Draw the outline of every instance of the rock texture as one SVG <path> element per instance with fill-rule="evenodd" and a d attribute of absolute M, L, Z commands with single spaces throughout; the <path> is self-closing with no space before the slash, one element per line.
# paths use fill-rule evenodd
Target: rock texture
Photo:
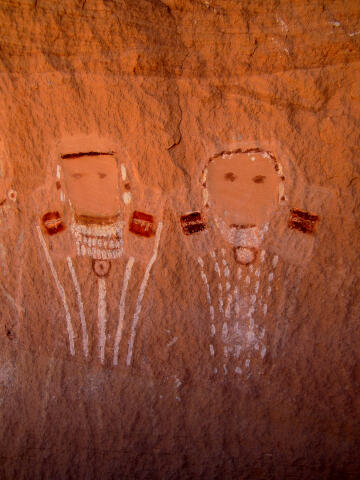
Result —
<path fill-rule="evenodd" d="M 360 5 L 357 1 L 118 0 L 0 0 L 0 283 L 1 305 L 0 342 L 0 479 L 356 479 L 360 476 L 359 441 L 359 221 Z M 240 165 L 245 157 L 260 168 Z M 252 172 L 245 187 L 243 172 Z"/>

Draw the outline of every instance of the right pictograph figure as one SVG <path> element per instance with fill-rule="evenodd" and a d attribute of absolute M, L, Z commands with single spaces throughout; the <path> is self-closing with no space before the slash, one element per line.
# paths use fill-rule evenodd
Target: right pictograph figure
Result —
<path fill-rule="evenodd" d="M 269 316 L 273 315 L 272 325 L 276 320 L 276 305 L 285 295 L 283 279 L 285 272 L 282 258 L 286 261 L 299 249 L 299 255 L 310 254 L 319 216 L 302 208 L 290 206 L 286 195 L 287 185 L 286 175 L 281 164 L 273 153 L 259 148 L 248 148 L 216 154 L 209 159 L 201 172 L 200 187 L 202 194 L 202 207 L 194 212 L 184 212 L 180 217 L 180 222 L 185 238 L 196 260 L 205 293 L 209 326 L 209 353 L 214 374 L 226 375 L 230 373 L 246 376 L 251 375 L 254 364 L 261 365 L 268 352 L 267 330 L 270 321 Z M 281 236 L 272 246 L 273 236 Z M 303 237 L 312 237 L 305 240 L 306 247 L 302 247 Z M 288 234 L 292 235 L 288 243 L 286 239 Z"/>

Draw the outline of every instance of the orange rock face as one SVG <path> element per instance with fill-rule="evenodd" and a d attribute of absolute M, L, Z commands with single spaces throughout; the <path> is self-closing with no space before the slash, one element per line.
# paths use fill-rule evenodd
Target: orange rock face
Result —
<path fill-rule="evenodd" d="M 221 0 L 66 0 L 58 3 L 48 0 L 0 1 L 0 288 L 1 308 L 0 363 L 0 479 L 352 479 L 360 477 L 358 384 L 359 380 L 359 118 L 360 4 L 355 1 L 276 2 Z"/>

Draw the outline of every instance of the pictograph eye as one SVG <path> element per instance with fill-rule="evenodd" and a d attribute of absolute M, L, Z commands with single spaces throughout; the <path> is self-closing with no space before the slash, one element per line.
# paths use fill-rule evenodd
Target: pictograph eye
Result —
<path fill-rule="evenodd" d="M 252 179 L 254 183 L 264 183 L 264 181 L 266 177 L 262 175 L 258 175 L 254 177 L 252 178 L 254 179 Z"/>
<path fill-rule="evenodd" d="M 224 175 L 225 180 L 233 182 L 235 181 L 236 177 L 233 172 L 229 172 Z"/>

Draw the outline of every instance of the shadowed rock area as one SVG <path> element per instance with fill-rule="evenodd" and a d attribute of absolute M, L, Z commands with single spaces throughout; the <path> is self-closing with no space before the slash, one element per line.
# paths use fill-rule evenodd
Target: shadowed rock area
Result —
<path fill-rule="evenodd" d="M 360 3 L 354 0 L 282 0 L 278 1 L 244 0 L 0 0 L 0 479 L 115 479 L 354 480 L 360 478 L 359 343 L 360 97 Z"/>

